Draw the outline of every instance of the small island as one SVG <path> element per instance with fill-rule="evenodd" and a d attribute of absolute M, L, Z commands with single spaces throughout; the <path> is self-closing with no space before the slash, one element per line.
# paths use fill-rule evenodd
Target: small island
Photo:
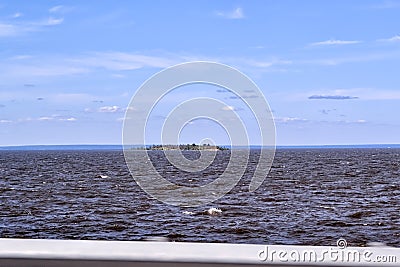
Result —
<path fill-rule="evenodd" d="M 224 147 L 220 146 L 216 146 L 208 144 L 198 145 L 194 143 L 192 144 L 170 145 L 152 145 L 146 148 L 146 150 L 180 150 L 189 151 L 194 150 L 213 151 L 220 151 L 229 150 L 229 148 Z"/>

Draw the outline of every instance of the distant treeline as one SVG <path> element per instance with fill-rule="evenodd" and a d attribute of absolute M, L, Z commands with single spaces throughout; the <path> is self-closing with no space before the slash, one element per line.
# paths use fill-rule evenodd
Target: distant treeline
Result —
<path fill-rule="evenodd" d="M 194 143 L 192 144 L 170 145 L 152 145 L 146 148 L 148 150 L 210 150 L 214 151 L 219 150 L 229 150 L 229 148 L 218 146 L 216 146 L 208 144 L 198 145 Z"/>

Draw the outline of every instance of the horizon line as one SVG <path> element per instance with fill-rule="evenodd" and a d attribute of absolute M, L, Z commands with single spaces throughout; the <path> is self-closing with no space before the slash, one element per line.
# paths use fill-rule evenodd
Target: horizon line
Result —
<path fill-rule="evenodd" d="M 23 149 L 31 150 L 40 149 L 42 150 L 54 148 L 60 148 L 58 149 L 66 148 L 85 149 L 91 150 L 98 149 L 123 149 L 124 145 L 122 144 L 37 144 L 33 145 L 0 145 L 0 150 L 25 150 Z M 277 145 L 274 147 L 278 149 L 281 148 L 400 148 L 400 143 L 376 143 L 372 144 L 315 144 Z M 126 145 L 129 147 L 145 147 L 155 145 L 153 144 L 149 144 L 145 145 Z M 223 147 L 240 148 L 248 147 L 246 146 L 217 145 Z M 253 145 L 249 145 L 250 148 L 255 148 L 270 147 L 272 146 Z"/>

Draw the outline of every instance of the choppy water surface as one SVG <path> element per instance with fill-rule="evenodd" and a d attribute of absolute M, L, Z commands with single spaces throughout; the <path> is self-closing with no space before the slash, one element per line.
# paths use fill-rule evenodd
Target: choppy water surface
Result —
<path fill-rule="evenodd" d="M 362 246 L 369 242 L 382 242 L 396 247 L 400 247 L 400 149 L 283 149 L 277 151 L 272 170 L 261 187 L 251 194 L 247 191 L 254 163 L 250 163 L 244 177 L 230 193 L 216 202 L 199 208 L 183 208 L 168 206 L 150 197 L 139 188 L 131 177 L 125 163 L 122 151 L 0 151 L 0 237 L 117 240 L 144 240 L 156 236 L 166 237 L 172 241 L 252 243 L 266 244 L 335 245 L 338 238 L 344 237 L 351 246 Z M 181 184 L 203 184 L 216 178 L 225 169 L 230 152 L 220 151 L 213 165 L 198 175 L 177 171 L 165 161 L 159 151 L 151 151 L 157 169 L 169 179 Z M 211 207 L 221 208 L 222 212 L 219 216 L 206 215 L 201 212 Z M 258 151 L 253 151 L 250 162 L 256 162 Z"/>

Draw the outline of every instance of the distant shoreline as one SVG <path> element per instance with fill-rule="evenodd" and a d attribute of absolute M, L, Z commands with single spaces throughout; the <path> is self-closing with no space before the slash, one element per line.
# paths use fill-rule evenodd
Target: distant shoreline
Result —
<path fill-rule="evenodd" d="M 150 150 L 174 150 L 195 151 L 201 151 L 199 150 L 206 151 L 218 151 L 229 150 L 229 148 L 221 146 L 212 145 L 208 144 L 199 145 L 192 143 L 194 144 L 190 144 L 170 145 L 153 145 L 141 148 L 141 149 Z"/>
<path fill-rule="evenodd" d="M 123 145 L 22 145 L 20 146 L 0 146 L 0 151 L 19 151 L 52 150 L 123 150 Z M 400 149 L 400 144 L 369 144 L 365 145 L 313 145 L 283 146 L 277 146 L 276 149 L 389 149 L 391 148 L 396 149 Z M 252 145 L 251 144 L 250 149 L 260 149 L 262 146 Z M 137 145 L 137 146 L 132 145 L 131 147 L 137 149 L 144 148 L 143 144 L 142 146 Z M 235 146 L 231 149 L 237 149 L 244 148 L 246 147 Z M 228 146 L 219 146 L 223 148 L 231 147 L 227 145 Z M 152 147 L 150 145 L 145 147 Z"/>

